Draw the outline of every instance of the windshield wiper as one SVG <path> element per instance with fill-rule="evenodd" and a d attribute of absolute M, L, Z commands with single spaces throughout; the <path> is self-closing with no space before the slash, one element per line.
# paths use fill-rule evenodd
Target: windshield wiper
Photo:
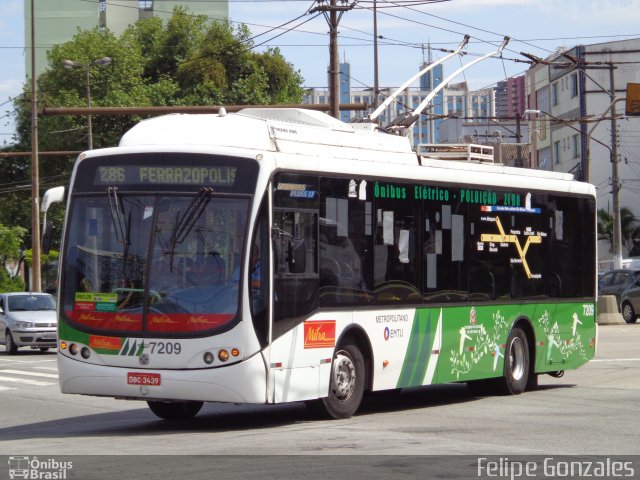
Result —
<path fill-rule="evenodd" d="M 129 245 L 129 225 L 127 224 L 120 199 L 118 195 L 118 187 L 107 187 L 107 193 L 109 200 L 110 211 L 114 227 L 117 242 L 125 245 Z"/>
<path fill-rule="evenodd" d="M 178 243 L 182 243 L 191 231 L 206 207 L 211 198 L 213 191 L 212 187 L 202 187 L 197 195 L 187 207 L 181 217 L 176 223 L 170 242 L 172 253 Z"/>

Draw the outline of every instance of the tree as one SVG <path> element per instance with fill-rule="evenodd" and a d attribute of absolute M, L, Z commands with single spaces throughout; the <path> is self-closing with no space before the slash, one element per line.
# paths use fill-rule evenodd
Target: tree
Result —
<path fill-rule="evenodd" d="M 48 68 L 38 79 L 38 107 L 86 106 L 87 97 L 87 79 L 85 68 L 65 69 L 63 63 L 66 59 L 88 64 L 104 56 L 113 59 L 109 66 L 89 66 L 89 83 L 92 106 L 131 106 L 205 105 L 300 103 L 303 97 L 302 76 L 274 49 L 260 53 L 254 52 L 249 29 L 244 24 L 234 28 L 227 22 L 210 20 L 206 16 L 189 14 L 184 7 L 176 7 L 167 23 L 156 17 L 138 21 L 118 37 L 107 29 L 78 30 L 71 41 L 53 47 L 48 53 Z M 30 157 L 5 158 L 0 164 L 0 176 L 12 179 L 12 185 L 24 185 L 24 189 L 2 194 L 3 208 L 0 212 L 0 223 L 31 226 Z M 87 118 L 83 116 L 39 116 L 39 151 L 84 150 L 88 144 Z M 94 149 L 116 145 L 123 134 L 143 117 L 93 116 L 92 123 Z M 28 81 L 21 97 L 14 101 L 18 141 L 12 148 L 18 151 L 31 151 L 31 89 Z M 43 189 L 68 183 L 74 158 L 68 157 L 41 157 L 40 180 Z M 62 214 L 52 218 L 54 230 L 59 231 Z"/>
<path fill-rule="evenodd" d="M 24 283 L 18 275 L 9 276 L 8 269 L 10 263 L 18 267 L 22 260 L 21 256 L 22 240 L 26 233 L 26 229 L 19 227 L 6 227 L 0 223 L 0 291 L 4 292 L 9 291 L 19 291 L 24 290 Z"/>
<path fill-rule="evenodd" d="M 640 237 L 640 228 L 638 220 L 630 209 L 623 206 L 620 210 L 621 236 L 621 240 L 622 246 L 627 248 L 631 253 L 634 245 L 634 237 Z M 609 243 L 609 252 L 613 253 L 613 218 L 611 214 L 604 209 L 597 210 L 597 222 L 598 240 L 603 240 Z"/>

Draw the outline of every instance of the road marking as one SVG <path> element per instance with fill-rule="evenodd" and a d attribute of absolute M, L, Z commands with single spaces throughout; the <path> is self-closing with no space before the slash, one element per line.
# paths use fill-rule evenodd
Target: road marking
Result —
<path fill-rule="evenodd" d="M 0 373 L 9 373 L 28 376 L 34 376 L 52 378 L 58 378 L 58 375 L 56 374 L 43 373 L 39 372 L 34 372 L 18 370 L 4 369 L 0 369 Z"/>
<path fill-rule="evenodd" d="M 45 386 L 54 385 L 54 383 L 50 382 L 44 382 L 36 380 L 17 378 L 0 376 L 0 381 L 2 381 L 18 383 L 26 384 L 38 386 Z"/>
<path fill-rule="evenodd" d="M 11 390 L 16 390 L 16 388 L 14 387 L 8 387 L 0 386 L 0 391 Z"/>
<path fill-rule="evenodd" d="M 28 361 L 22 360 L 12 359 L 8 359 L 0 358 L 0 362 L 13 363 L 29 363 Z"/>
<path fill-rule="evenodd" d="M 590 360 L 593 362 L 617 362 L 636 361 L 640 361 L 640 358 L 629 358 L 625 359 L 596 359 Z"/>

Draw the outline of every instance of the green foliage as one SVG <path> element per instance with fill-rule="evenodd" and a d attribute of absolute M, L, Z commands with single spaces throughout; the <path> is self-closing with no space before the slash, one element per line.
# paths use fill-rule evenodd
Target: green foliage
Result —
<path fill-rule="evenodd" d="M 302 87 L 303 79 L 299 71 L 294 70 L 292 65 L 286 61 L 277 48 L 268 50 L 268 51 L 257 56 L 258 64 L 262 67 L 268 78 L 268 83 L 267 92 L 270 98 L 270 103 L 275 104 L 280 104 L 297 103 L 303 95 L 304 91 Z"/>
<path fill-rule="evenodd" d="M 0 269 L 5 270 L 9 261 L 20 261 L 20 253 L 22 245 L 22 240 L 26 233 L 26 229 L 18 226 L 8 227 L 0 224 Z"/>
<path fill-rule="evenodd" d="M 24 281 L 18 275 L 10 276 L 7 270 L 8 262 L 19 263 L 21 259 L 20 255 L 21 251 L 22 240 L 26 233 L 26 229 L 19 227 L 6 227 L 0 223 L 0 291 L 4 292 L 11 291 L 23 291 L 25 287 Z"/>
<path fill-rule="evenodd" d="M 622 246 L 630 249 L 630 254 L 632 257 L 637 249 L 636 244 L 640 244 L 636 239 L 640 239 L 640 223 L 631 210 L 625 206 L 620 209 L 621 239 Z M 613 217 L 606 209 L 599 209 L 597 212 L 597 226 L 598 240 L 603 240 L 609 243 L 609 252 L 613 252 Z"/>
<path fill-rule="evenodd" d="M 302 78 L 275 48 L 261 53 L 254 52 L 249 29 L 244 24 L 234 28 L 227 22 L 209 20 L 206 16 L 189 14 L 186 8 L 176 7 L 171 18 L 165 22 L 156 17 L 142 20 L 131 26 L 119 38 L 107 29 L 78 30 L 71 41 L 53 47 L 48 53 L 49 68 L 38 78 L 38 107 L 85 107 L 89 96 L 91 106 L 120 107 L 186 105 L 218 105 L 300 103 L 303 97 Z M 31 222 L 31 181 L 31 157 L 9 157 L 0 162 L 0 178 L 11 179 L 11 185 L 24 185 L 25 188 L 2 194 L 3 208 L 0 212 L 0 223 L 18 225 L 30 230 Z M 88 147 L 88 124 L 86 116 L 40 116 L 38 120 L 38 142 L 40 151 L 82 151 Z M 123 134 L 143 117 L 142 116 L 92 116 L 93 148 L 116 146 Z M 14 101 L 17 143 L 8 150 L 30 151 L 32 135 L 30 81 L 25 84 L 23 95 Z M 40 157 L 40 185 L 42 189 L 68 184 L 75 155 L 55 157 Z M 61 232 L 62 213 L 50 215 L 55 233 Z M 87 68 L 64 68 L 64 59 L 86 64 Z M 113 62 L 107 66 L 91 65 L 94 60 L 109 56 Z M 24 243 L 32 244 L 28 234 Z"/>
<path fill-rule="evenodd" d="M 16 292 L 25 290 L 25 282 L 17 275 L 13 276 L 9 276 L 6 270 L 2 269 L 0 272 L 0 292 Z"/>

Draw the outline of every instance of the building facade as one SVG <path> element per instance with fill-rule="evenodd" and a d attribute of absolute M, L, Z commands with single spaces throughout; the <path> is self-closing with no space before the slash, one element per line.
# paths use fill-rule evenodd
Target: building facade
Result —
<path fill-rule="evenodd" d="M 496 109 L 496 116 L 501 117 L 511 117 L 522 116 L 527 107 L 526 102 L 525 75 L 515 77 L 511 77 L 505 80 L 498 82 L 495 89 Z"/>
<path fill-rule="evenodd" d="M 637 140 L 640 129 L 640 117 L 624 118 L 627 83 L 640 83 L 640 72 L 636 63 L 640 54 L 640 38 L 588 45 L 579 45 L 551 56 L 525 73 L 529 106 L 534 112 L 528 115 L 534 143 L 534 158 L 540 168 L 573 173 L 579 178 L 595 185 L 598 190 L 598 207 L 613 214 L 612 186 L 619 185 L 619 205 L 629 209 L 640 218 L 640 144 Z M 610 258 L 608 245 L 602 245 L 599 250 L 600 260 Z M 623 246 L 622 256 L 627 256 L 629 246 Z"/>
<path fill-rule="evenodd" d="M 155 16 L 165 19 L 170 17 L 175 6 L 185 6 L 192 14 L 203 14 L 215 19 L 228 19 L 228 2 L 224 0 L 212 2 L 194 2 L 143 0 L 100 0 L 93 2 L 73 0 L 47 0 L 34 2 L 33 16 L 35 35 L 35 71 L 37 76 L 47 68 L 47 52 L 55 45 L 70 41 L 78 29 L 89 30 L 97 27 L 108 28 L 116 35 L 122 34 L 128 26 L 133 24 L 140 19 Z M 31 0 L 24 0 L 25 24 L 25 42 L 27 53 L 31 50 Z M 31 54 L 26 54 L 25 63 L 27 75 L 31 76 Z"/>

